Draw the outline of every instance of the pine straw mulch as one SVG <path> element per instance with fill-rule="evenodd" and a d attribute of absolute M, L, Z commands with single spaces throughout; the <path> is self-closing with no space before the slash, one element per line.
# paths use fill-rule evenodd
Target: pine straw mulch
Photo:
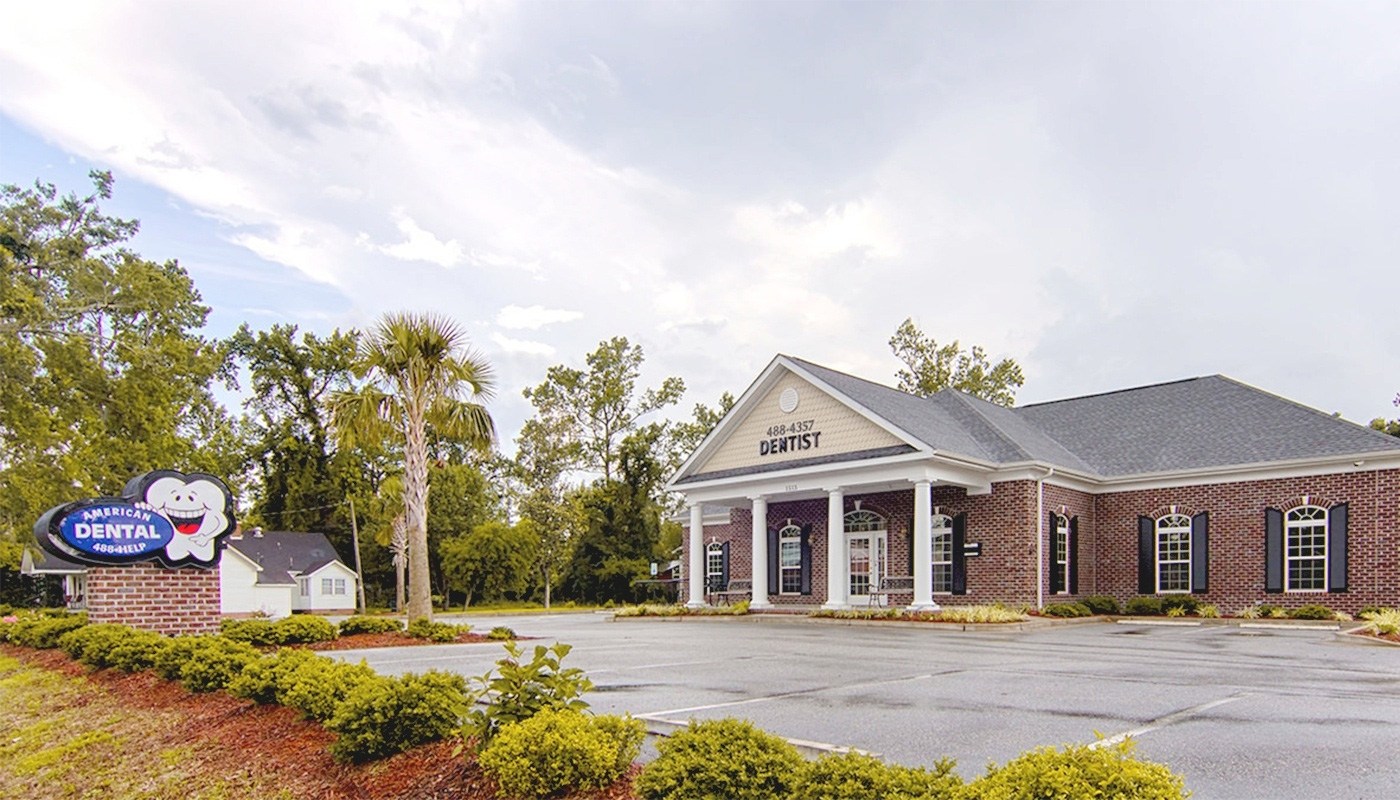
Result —
<path fill-rule="evenodd" d="M 54 701 L 54 713 L 80 705 L 95 729 L 115 714 L 141 732 L 141 747 L 112 754 L 116 758 L 131 758 L 130 771 L 158 770 L 162 762 L 152 754 L 174 750 L 184 754 L 178 763 L 164 764 L 169 770 L 177 767 L 188 795 L 203 795 L 199 781 L 208 779 L 214 792 L 231 782 L 257 792 L 240 796 L 275 796 L 324 800 L 493 800 L 498 797 L 494 783 L 483 775 L 469 756 L 458 752 L 462 740 L 456 739 L 426 745 L 381 761 L 360 765 L 337 763 L 326 750 L 334 735 L 285 706 L 263 706 L 219 692 L 194 694 L 149 672 L 129 674 L 114 670 L 92 671 L 56 650 L 37 650 L 0 644 L 0 652 L 28 665 L 72 677 L 76 691 Z M 570 800 L 635 800 L 630 781 L 638 769 L 635 765 L 631 773 L 608 790 L 570 795 Z M 35 785 L 31 797 L 63 796 L 46 792 L 55 786 Z"/>

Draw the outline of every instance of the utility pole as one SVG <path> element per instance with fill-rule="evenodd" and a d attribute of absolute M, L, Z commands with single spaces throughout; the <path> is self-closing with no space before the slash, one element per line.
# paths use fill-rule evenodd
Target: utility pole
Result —
<path fill-rule="evenodd" d="M 358 538 L 358 528 L 353 500 L 350 496 L 349 501 L 352 529 L 352 541 L 355 553 L 355 570 L 357 575 L 358 593 L 358 611 L 363 614 L 367 610 L 365 598 L 365 593 L 361 563 L 360 548 Z"/>

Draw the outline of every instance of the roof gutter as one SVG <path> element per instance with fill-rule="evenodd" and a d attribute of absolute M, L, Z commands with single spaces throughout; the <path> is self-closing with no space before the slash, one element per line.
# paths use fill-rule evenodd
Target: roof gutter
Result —
<path fill-rule="evenodd" d="M 1044 555 L 1045 533 L 1044 492 L 1044 482 L 1055 473 L 1055 467 L 1046 467 L 1046 474 L 1037 479 L 1037 514 L 1036 573 L 1036 606 L 1038 611 L 1044 608 Z"/>

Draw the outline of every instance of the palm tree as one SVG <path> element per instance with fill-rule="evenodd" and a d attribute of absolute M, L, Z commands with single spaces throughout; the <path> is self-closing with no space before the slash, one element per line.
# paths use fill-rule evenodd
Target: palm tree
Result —
<path fill-rule="evenodd" d="M 408 619 L 431 618 L 432 611 L 426 523 L 428 506 L 428 431 L 431 427 L 436 435 L 485 449 L 495 441 L 494 424 L 482 402 L 491 396 L 494 381 L 492 368 L 485 357 L 467 348 L 465 333 L 451 320 L 432 314 L 397 313 L 385 315 L 375 329 L 361 339 L 354 368 L 356 376 L 368 382 L 359 392 L 339 395 L 331 402 L 336 430 L 344 446 L 354 447 L 358 439 L 381 440 L 392 435 L 404 445 L 403 506 L 408 535 Z"/>

